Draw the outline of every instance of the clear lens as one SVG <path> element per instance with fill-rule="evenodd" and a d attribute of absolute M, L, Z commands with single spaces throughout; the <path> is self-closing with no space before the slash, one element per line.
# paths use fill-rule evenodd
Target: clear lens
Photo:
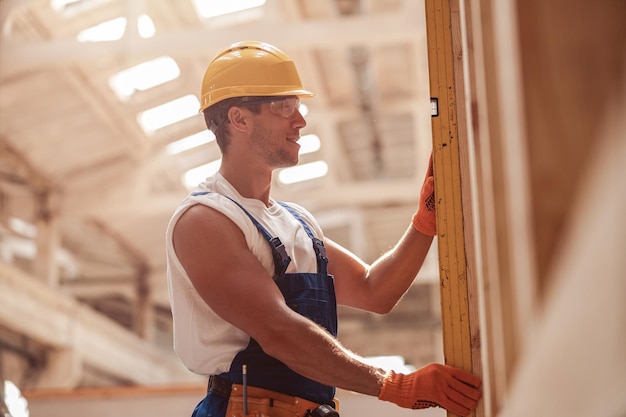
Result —
<path fill-rule="evenodd" d="M 299 106 L 300 102 L 299 98 L 295 97 L 288 97 L 290 98 L 282 99 L 270 102 L 270 109 L 273 113 L 285 118 L 291 117 Z"/>
<path fill-rule="evenodd" d="M 243 105 L 249 105 L 256 104 L 269 103 L 270 111 L 275 114 L 285 118 L 291 117 L 299 107 L 300 103 L 300 99 L 297 97 L 260 97 L 262 98 L 253 99 L 242 102 Z"/>

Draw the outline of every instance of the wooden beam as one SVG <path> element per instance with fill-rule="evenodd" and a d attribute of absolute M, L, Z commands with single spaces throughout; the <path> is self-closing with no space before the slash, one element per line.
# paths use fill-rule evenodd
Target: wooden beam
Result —
<path fill-rule="evenodd" d="M 425 0 L 430 85 L 431 97 L 436 98 L 438 102 L 438 115 L 432 117 L 433 153 L 437 210 L 437 223 L 440 276 L 444 357 L 446 363 L 469 371 L 478 372 L 473 365 L 473 350 L 479 349 L 477 345 L 478 337 L 473 338 L 470 326 L 470 314 L 476 316 L 474 308 L 470 313 L 468 276 L 467 272 L 461 185 L 462 181 L 460 160 L 459 131 L 464 132 L 465 126 L 459 126 L 459 114 L 463 115 L 464 100 L 462 96 L 457 99 L 457 83 L 462 82 L 461 47 L 461 37 L 458 13 L 458 0 Z M 456 24 L 453 25 L 452 13 L 455 13 Z"/>
<path fill-rule="evenodd" d="M 59 271 L 55 257 L 59 249 L 60 243 L 59 222 L 57 206 L 58 196 L 56 192 L 48 190 L 36 191 L 37 210 L 35 221 L 37 229 L 36 243 L 37 251 L 37 255 L 34 259 L 33 269 L 36 276 L 52 288 L 58 287 L 60 278 Z"/>
<path fill-rule="evenodd" d="M 265 20 L 247 26 L 221 29 L 221 38 L 216 38 L 211 28 L 190 29 L 171 31 L 160 33 L 149 39 L 138 39 L 129 46 L 124 37 L 120 41 L 112 42 L 80 43 L 74 38 L 53 39 L 42 42 L 31 42 L 14 39 L 10 34 L 0 38 L 4 56 L 11 58 L 0 61 L 0 71 L 8 75 L 37 66 L 49 66 L 65 65 L 69 62 L 87 62 L 96 58 L 125 56 L 129 54 L 150 57 L 171 53 L 182 54 L 195 54 L 195 43 L 199 38 L 205 41 L 204 50 L 217 51 L 224 47 L 222 39 L 243 39 L 250 38 L 261 39 L 272 44 L 279 44 L 286 50 L 301 50 L 313 45 L 317 47 L 333 47 L 356 45 L 383 45 L 399 41 L 410 42 L 420 33 L 421 27 L 416 25 L 410 13 L 413 2 L 406 2 L 405 8 L 399 11 L 323 20 L 312 20 L 281 23 L 280 36 L 276 31 L 276 23 Z M 287 38 L 282 33 L 290 33 Z M 369 29 L 377 28 L 376 32 Z"/>
<path fill-rule="evenodd" d="M 153 339 L 154 327 L 154 314 L 152 310 L 152 303 L 151 290 L 148 279 L 150 274 L 150 268 L 147 260 L 143 254 L 130 242 L 102 222 L 94 219 L 92 223 L 105 234 L 111 236 L 120 248 L 128 257 L 131 264 L 133 264 L 136 272 L 135 281 L 135 302 L 133 314 L 133 329 L 135 333 L 144 339 L 149 340 Z"/>
<path fill-rule="evenodd" d="M 136 336 L 109 319 L 70 297 L 53 290 L 16 268 L 0 262 L 0 325 L 12 331 L 54 350 L 71 350 L 80 358 L 82 364 L 107 374 L 129 382 L 148 385 L 191 381 L 196 377 L 184 368 L 178 359 Z"/>
<path fill-rule="evenodd" d="M 206 384 L 198 378 L 198 383 L 187 382 L 168 385 L 170 384 L 163 384 L 156 386 L 118 386 L 96 387 L 83 387 L 71 389 L 63 388 L 48 388 L 26 389 L 21 393 L 29 400 L 57 400 L 61 401 L 65 400 L 88 399 L 107 399 L 157 397 L 178 396 L 184 394 L 193 394 L 199 397 L 206 392 Z"/>

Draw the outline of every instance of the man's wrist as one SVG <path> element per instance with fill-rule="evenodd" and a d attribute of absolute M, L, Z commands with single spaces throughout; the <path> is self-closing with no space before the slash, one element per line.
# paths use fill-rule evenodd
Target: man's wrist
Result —
<path fill-rule="evenodd" d="M 377 368 L 379 369 L 376 369 L 375 374 L 377 380 L 378 388 L 376 395 L 379 398 L 386 380 L 388 379 L 391 374 L 391 371 L 388 371 L 381 368 Z"/>
<path fill-rule="evenodd" d="M 437 234 L 436 227 L 436 216 L 434 212 L 423 213 L 421 207 L 413 216 L 412 220 L 412 224 L 413 228 L 419 232 L 429 236 L 434 236 Z"/>

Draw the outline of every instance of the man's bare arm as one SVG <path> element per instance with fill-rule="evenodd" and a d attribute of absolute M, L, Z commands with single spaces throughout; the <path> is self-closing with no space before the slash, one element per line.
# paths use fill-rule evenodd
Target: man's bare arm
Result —
<path fill-rule="evenodd" d="M 222 318 L 256 339 L 266 353 L 280 360 L 296 372 L 321 383 L 371 395 L 378 395 L 386 372 L 363 363 L 358 356 L 350 352 L 321 327 L 290 309 L 272 278 L 249 250 L 242 232 L 232 221 L 222 214 L 206 206 L 197 205 L 188 209 L 180 218 L 174 230 L 173 241 L 176 253 L 197 291 L 207 304 Z"/>

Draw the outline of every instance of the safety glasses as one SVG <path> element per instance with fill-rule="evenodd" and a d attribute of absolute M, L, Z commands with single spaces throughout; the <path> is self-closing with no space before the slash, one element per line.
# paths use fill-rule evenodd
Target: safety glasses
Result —
<path fill-rule="evenodd" d="M 300 103 L 300 99 L 296 97 L 266 97 L 256 98 L 252 97 L 249 101 L 243 101 L 242 104 L 245 105 L 269 103 L 269 107 L 271 112 L 284 118 L 290 118 L 295 112 L 299 107 Z"/>

